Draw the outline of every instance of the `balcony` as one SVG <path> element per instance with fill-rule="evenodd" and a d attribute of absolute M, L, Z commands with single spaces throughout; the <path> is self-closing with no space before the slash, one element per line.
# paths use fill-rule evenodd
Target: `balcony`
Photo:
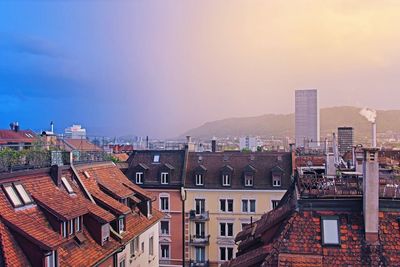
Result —
<path fill-rule="evenodd" d="M 207 211 L 204 212 L 199 214 L 198 213 L 197 215 L 195 210 L 190 210 L 189 217 L 190 220 L 193 221 L 208 221 L 209 219 L 209 212 Z"/>
<path fill-rule="evenodd" d="M 195 246 L 204 246 L 209 245 L 209 241 L 210 235 L 206 236 L 204 236 L 190 235 L 190 239 L 189 244 Z"/>
<path fill-rule="evenodd" d="M 202 260 L 204 261 L 198 260 L 190 260 L 189 262 L 189 266 L 192 267 L 209 267 L 209 260 Z"/>

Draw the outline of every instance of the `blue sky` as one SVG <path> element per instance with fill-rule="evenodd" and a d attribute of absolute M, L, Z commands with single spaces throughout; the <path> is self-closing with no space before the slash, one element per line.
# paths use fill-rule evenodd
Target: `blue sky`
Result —
<path fill-rule="evenodd" d="M 44 129 L 54 120 L 57 132 L 74 123 L 82 124 L 92 135 L 118 135 L 133 134 L 157 137 L 174 137 L 209 120 L 275 113 L 288 113 L 293 111 L 294 88 L 319 88 L 321 106 L 355 105 L 383 109 L 400 109 L 398 85 L 400 81 L 398 44 L 400 40 L 399 22 L 400 3 L 396 1 L 322 1 L 242 1 L 238 0 L 226 1 L 153 1 L 0 1 L 0 128 L 6 128 L 11 121 L 19 121 L 23 128 Z"/>

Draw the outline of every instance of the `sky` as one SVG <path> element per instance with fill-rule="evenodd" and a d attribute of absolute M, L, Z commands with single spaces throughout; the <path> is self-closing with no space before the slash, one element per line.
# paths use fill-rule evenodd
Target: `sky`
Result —
<path fill-rule="evenodd" d="M 211 0 L 193 1 L 189 0 L 73 1 L 4 1 L 0 3 L 0 128 L 7 128 L 11 121 L 19 121 L 22 128 L 38 130 L 48 129 L 50 121 L 54 121 L 56 131 L 63 132 L 64 128 L 74 123 L 82 124 L 91 135 L 121 136 L 130 134 L 154 137 L 175 137 L 208 121 L 233 117 L 255 116 L 270 113 L 289 113 L 294 111 L 294 89 L 318 88 L 321 108 L 346 105 L 382 109 L 400 109 L 398 84 L 400 80 L 400 1 L 353 1 L 304 1 Z"/>

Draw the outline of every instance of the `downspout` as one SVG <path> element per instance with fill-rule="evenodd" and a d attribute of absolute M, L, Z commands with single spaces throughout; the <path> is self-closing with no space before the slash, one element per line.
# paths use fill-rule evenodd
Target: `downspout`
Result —
<path fill-rule="evenodd" d="M 186 197 L 185 184 L 187 171 L 187 167 L 189 154 L 189 144 L 186 144 L 185 148 L 185 152 L 183 165 L 182 176 L 181 198 L 182 204 L 182 266 L 185 267 L 185 247 L 186 242 L 185 229 L 185 205 Z"/>

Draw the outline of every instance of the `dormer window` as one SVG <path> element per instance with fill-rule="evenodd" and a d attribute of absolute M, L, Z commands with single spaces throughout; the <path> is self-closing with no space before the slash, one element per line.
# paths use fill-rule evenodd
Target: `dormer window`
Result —
<path fill-rule="evenodd" d="M 75 217 L 75 221 L 74 225 L 75 223 L 75 228 L 76 232 L 80 232 L 81 230 L 81 217 L 77 217 L 76 219 Z"/>
<path fill-rule="evenodd" d="M 228 174 L 223 174 L 222 177 L 222 185 L 225 186 L 230 186 L 231 182 L 230 175 Z"/>
<path fill-rule="evenodd" d="M 118 220 L 118 229 L 120 234 L 124 232 L 125 229 L 124 226 L 125 228 L 124 223 L 124 217 L 120 217 Z"/>
<path fill-rule="evenodd" d="M 82 218 L 84 218 L 80 216 L 73 219 L 66 221 L 62 221 L 60 225 L 60 233 L 62 237 L 66 238 L 69 236 L 71 236 L 78 232 L 80 232 L 82 229 Z"/>
<path fill-rule="evenodd" d="M 67 223 L 68 222 L 65 221 L 61 222 L 61 233 L 62 237 L 66 238 L 67 236 Z"/>
<path fill-rule="evenodd" d="M 153 163 L 159 163 L 160 161 L 160 155 L 154 155 L 153 158 Z"/>
<path fill-rule="evenodd" d="M 245 186 L 249 187 L 253 186 L 253 184 L 254 176 L 251 174 L 245 174 Z"/>
<path fill-rule="evenodd" d="M 143 184 L 143 172 L 136 172 L 135 177 L 136 184 Z"/>
<path fill-rule="evenodd" d="M 9 184 L 3 185 L 4 190 L 7 196 L 7 197 L 13 206 L 14 208 L 23 207 L 21 206 L 32 204 L 33 202 L 32 198 L 29 195 L 24 188 L 22 184 L 18 183 L 12 183 L 14 184 Z"/>
<path fill-rule="evenodd" d="M 205 184 L 204 183 L 203 174 L 196 174 L 195 176 L 196 184 L 197 186 L 201 186 Z"/>
<path fill-rule="evenodd" d="M 56 267 L 57 265 L 57 252 L 55 251 L 50 251 L 49 253 L 45 254 L 44 266 L 47 267 Z"/>
<path fill-rule="evenodd" d="M 65 177 L 61 177 L 61 180 L 64 186 L 69 194 L 74 194 L 74 193 L 73 189 L 68 181 Z"/>
<path fill-rule="evenodd" d="M 280 187 L 281 185 L 281 175 L 273 175 L 273 179 L 272 183 L 273 181 L 273 186 L 276 187 Z"/>
<path fill-rule="evenodd" d="M 162 172 L 161 175 L 161 184 L 169 184 L 169 173 L 167 172 Z"/>

